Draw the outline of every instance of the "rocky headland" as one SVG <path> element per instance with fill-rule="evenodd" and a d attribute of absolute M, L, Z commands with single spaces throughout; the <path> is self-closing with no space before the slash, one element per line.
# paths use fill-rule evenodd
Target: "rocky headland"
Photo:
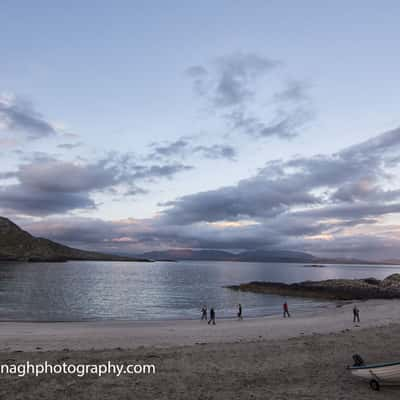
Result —
<path fill-rule="evenodd" d="M 66 246 L 44 238 L 38 238 L 33 236 L 19 227 L 7 218 L 0 217 L 0 261 L 7 261 L 52 262 L 60 262 L 72 260 L 120 261 L 150 261 L 146 259 L 127 257 L 100 253 L 78 249 Z"/>
<path fill-rule="evenodd" d="M 400 298 L 400 274 L 393 274 L 381 280 L 375 278 L 357 279 L 334 279 L 318 281 L 306 281 L 297 283 L 289 284 L 278 282 L 267 282 L 257 281 L 238 285 L 226 286 L 230 289 L 257 293 L 276 294 L 284 296 L 289 296 L 315 298 L 331 300 L 356 300 L 379 299 L 391 299 Z"/>

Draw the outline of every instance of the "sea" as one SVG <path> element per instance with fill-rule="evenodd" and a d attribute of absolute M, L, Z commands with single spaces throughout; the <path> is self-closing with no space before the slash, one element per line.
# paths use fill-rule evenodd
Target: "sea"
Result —
<path fill-rule="evenodd" d="M 195 319 L 200 318 L 200 311 L 203 305 L 215 309 L 217 318 L 235 318 L 238 304 L 242 304 L 244 317 L 277 315 L 281 313 L 283 301 L 287 300 L 292 313 L 301 312 L 311 312 L 324 307 L 333 306 L 333 302 L 291 297 L 286 299 L 281 296 L 240 292 L 231 290 L 223 286 L 255 281 L 276 281 L 289 283 L 307 280 L 317 280 L 337 278 L 359 278 L 374 277 L 380 279 L 394 273 L 400 273 L 400 266 L 372 265 L 333 265 L 325 264 L 325 268 L 316 268 L 300 263 L 268 263 L 193 261 L 145 263 L 137 262 L 108 262 L 73 261 L 64 263 L 39 263 L 5 262 L 0 263 L 0 320 L 25 321 L 85 321 L 108 320 L 156 320 Z"/>

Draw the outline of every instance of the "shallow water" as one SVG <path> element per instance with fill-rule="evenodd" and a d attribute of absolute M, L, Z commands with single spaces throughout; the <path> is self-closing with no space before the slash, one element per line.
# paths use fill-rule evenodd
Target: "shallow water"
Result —
<path fill-rule="evenodd" d="M 336 278 L 359 278 L 372 276 L 381 279 L 393 273 L 400 272 L 400 266 L 328 265 L 324 268 L 306 268 L 304 264 L 272 263 L 207 262 L 184 261 L 175 263 L 160 262 L 148 263 L 108 262 L 76 262 L 63 263 L 0 263 L 0 320 L 41 320 L 45 321 L 76 320 L 138 320 L 161 319 L 187 319 L 198 318 L 203 304 L 216 308 L 217 318 L 235 316 L 238 302 L 243 305 L 244 316 L 272 315 L 280 313 L 284 298 L 280 296 L 235 292 L 221 286 L 259 280 L 290 282 Z M 326 306 L 327 302 L 296 298 L 288 298 L 290 310 L 311 310 L 316 307 Z"/>

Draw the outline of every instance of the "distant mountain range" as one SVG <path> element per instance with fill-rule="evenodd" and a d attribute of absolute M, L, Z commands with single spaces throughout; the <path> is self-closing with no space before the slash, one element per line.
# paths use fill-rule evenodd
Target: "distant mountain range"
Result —
<path fill-rule="evenodd" d="M 278 250 L 274 251 L 258 250 L 241 252 L 237 254 L 225 251 L 215 250 L 202 250 L 180 249 L 148 252 L 141 254 L 142 257 L 157 261 L 165 260 L 166 261 L 182 261 L 186 260 L 199 261 L 226 261 L 249 262 L 283 262 L 312 263 L 319 264 L 323 263 L 342 264 L 400 264 L 400 260 L 391 260 L 380 262 L 369 261 L 351 258 L 325 258 L 317 257 L 309 253 L 294 251 Z"/>
<path fill-rule="evenodd" d="M 236 254 L 225 251 L 213 250 L 196 250 L 185 249 L 181 250 L 172 250 L 148 252 L 141 255 L 152 260 L 192 260 L 215 261 L 239 261 L 268 262 L 313 262 L 316 258 L 310 254 L 292 251 L 262 251 L 264 250 L 247 251 Z"/>
<path fill-rule="evenodd" d="M 320 264 L 324 263 L 349 264 L 400 264 L 400 260 L 389 260 L 377 262 L 345 258 L 321 258 L 304 252 L 281 250 L 271 251 L 261 250 L 247 251 L 239 253 L 217 250 L 201 250 L 181 249 L 147 252 L 138 256 L 107 254 L 97 252 L 87 251 L 69 247 L 44 238 L 38 238 L 31 235 L 6 218 L 0 216 L 0 261 L 57 261 L 80 260 L 115 261 L 157 261 L 161 260 L 172 261 L 196 260 L 201 261 L 226 261 L 249 262 L 288 262 Z"/>
<path fill-rule="evenodd" d="M 56 261 L 79 260 L 116 261 L 149 261 L 140 258 L 124 257 L 81 250 L 62 245 L 47 239 L 41 238 L 36 238 L 20 228 L 7 218 L 0 217 L 0 261 Z"/>

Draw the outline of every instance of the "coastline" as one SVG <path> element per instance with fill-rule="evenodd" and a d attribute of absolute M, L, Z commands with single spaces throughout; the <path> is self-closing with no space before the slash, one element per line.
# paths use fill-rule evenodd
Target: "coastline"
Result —
<path fill-rule="evenodd" d="M 186 346 L 208 343 L 231 343 L 294 338 L 307 335 L 336 333 L 348 330 L 354 331 L 369 328 L 383 326 L 397 322 L 400 300 L 368 300 L 356 302 L 361 312 L 361 324 L 355 326 L 352 321 L 352 303 L 347 302 L 336 307 L 328 307 L 312 311 L 306 311 L 285 319 L 281 316 L 253 317 L 239 321 L 235 319 L 219 319 L 216 326 L 209 326 L 204 321 L 194 320 L 132 321 L 49 322 L 0 322 L 0 352 L 19 351 L 40 351 L 62 350 L 66 348 L 71 350 L 106 349 L 118 348 L 133 349 L 143 346 L 165 347 Z"/>
<path fill-rule="evenodd" d="M 296 400 L 300 399 L 349 400 L 358 399 L 375 400 L 378 395 L 386 400 L 398 400 L 399 388 L 383 386 L 380 394 L 371 390 L 366 382 L 353 378 L 345 367 L 352 362 L 351 356 L 357 352 L 368 362 L 387 362 L 400 360 L 400 325 L 397 321 L 397 312 L 400 302 L 396 300 L 358 302 L 361 312 L 361 325 L 356 327 L 351 320 L 351 303 L 322 314 L 285 319 L 276 317 L 246 319 L 242 322 L 232 320 L 218 321 L 216 327 L 203 325 L 201 321 L 74 323 L 0 323 L 0 363 L 44 363 L 58 364 L 63 362 L 71 364 L 142 363 L 155 365 L 155 375 L 119 376 L 107 374 L 100 377 L 89 374 L 79 378 L 68 374 L 19 377 L 15 375 L 1 375 L 0 380 L 0 398 L 15 399 L 94 399 L 104 400 L 112 398 L 169 399 L 187 399 L 230 400 L 249 399 Z M 263 337 L 256 336 L 258 328 Z M 3 347 L 8 340 L 9 347 Z"/>

